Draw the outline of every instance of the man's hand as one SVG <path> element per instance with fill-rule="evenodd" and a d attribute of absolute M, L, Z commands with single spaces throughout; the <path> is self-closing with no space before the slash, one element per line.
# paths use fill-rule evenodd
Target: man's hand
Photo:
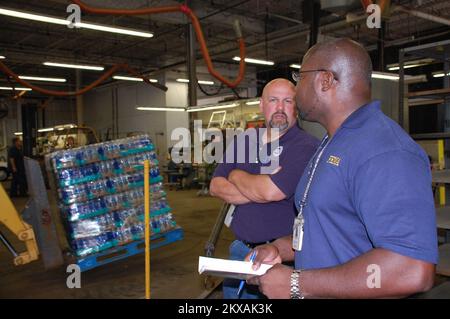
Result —
<path fill-rule="evenodd" d="M 274 264 L 281 263 L 282 261 L 281 257 L 278 250 L 274 245 L 270 244 L 265 244 L 267 245 L 261 245 L 256 247 L 254 250 L 256 252 L 256 256 L 252 267 L 255 270 L 259 269 L 262 263 L 274 265 Z M 250 252 L 245 258 L 246 261 L 249 261 L 252 252 Z"/>
<path fill-rule="evenodd" d="M 237 180 L 241 178 L 247 174 L 249 174 L 248 173 L 242 170 L 238 169 L 233 169 L 228 176 L 228 181 L 229 181 L 234 184 Z"/>
<path fill-rule="evenodd" d="M 256 276 L 251 278 L 247 280 L 248 283 L 254 285 L 259 285 L 259 290 L 266 296 L 270 299 L 290 299 L 290 277 L 292 273 L 293 269 L 289 267 L 282 264 L 275 264 L 272 268 L 268 270 L 266 274 L 262 276 Z"/>

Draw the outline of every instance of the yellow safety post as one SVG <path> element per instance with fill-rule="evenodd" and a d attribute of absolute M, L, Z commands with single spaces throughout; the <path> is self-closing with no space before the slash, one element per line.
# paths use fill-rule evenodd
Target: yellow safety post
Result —
<path fill-rule="evenodd" d="M 150 299 L 150 173 L 149 175 L 150 167 L 149 169 L 150 164 L 148 160 L 144 160 L 144 191 L 145 223 L 145 283 L 146 299 Z"/>
<path fill-rule="evenodd" d="M 438 139 L 438 155 L 439 169 L 443 169 L 445 168 L 444 149 L 444 140 L 440 139 L 439 141 Z M 446 204 L 446 197 L 445 190 L 445 186 L 439 186 L 439 204 L 443 206 Z"/>

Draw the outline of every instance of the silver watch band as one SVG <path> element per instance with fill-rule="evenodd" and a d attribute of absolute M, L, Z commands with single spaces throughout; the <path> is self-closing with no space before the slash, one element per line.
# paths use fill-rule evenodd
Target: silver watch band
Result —
<path fill-rule="evenodd" d="M 301 288 L 299 280 L 301 270 L 293 270 L 290 280 L 290 298 L 293 299 L 304 299 L 304 297 L 301 291 Z"/>

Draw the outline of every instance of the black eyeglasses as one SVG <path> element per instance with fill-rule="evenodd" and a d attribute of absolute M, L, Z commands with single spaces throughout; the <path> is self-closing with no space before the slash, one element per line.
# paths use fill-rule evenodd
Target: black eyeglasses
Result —
<path fill-rule="evenodd" d="M 332 71 L 324 69 L 317 69 L 315 70 L 306 70 L 296 71 L 292 71 L 292 76 L 293 80 L 297 83 L 301 80 L 301 75 L 302 73 L 315 72 L 331 72 L 335 80 L 338 80 L 336 76 Z"/>

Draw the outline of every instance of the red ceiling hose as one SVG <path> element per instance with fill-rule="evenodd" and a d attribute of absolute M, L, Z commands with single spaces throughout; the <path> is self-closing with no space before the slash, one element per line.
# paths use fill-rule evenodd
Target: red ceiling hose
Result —
<path fill-rule="evenodd" d="M 111 15 L 138 15 L 153 14 L 175 12 L 182 12 L 191 19 L 200 47 L 203 56 L 210 74 L 223 83 L 231 88 L 235 88 L 242 80 L 245 74 L 245 43 L 242 36 L 239 24 L 235 23 L 235 29 L 238 39 L 240 54 L 239 72 L 237 78 L 233 81 L 228 80 L 216 71 L 213 66 L 200 24 L 196 16 L 189 7 L 185 5 L 154 8 L 132 9 L 108 9 L 91 7 L 78 0 L 72 0 L 75 4 L 79 5 L 81 9 L 89 13 Z M 151 83 L 149 79 L 143 76 L 125 64 L 116 64 L 99 78 L 87 86 L 80 90 L 71 92 L 50 90 L 33 85 L 28 82 L 21 79 L 3 63 L 0 60 L 0 70 L 14 79 L 19 83 L 38 92 L 49 95 L 58 96 L 74 96 L 83 94 L 97 86 L 119 70 L 124 70 L 131 74 L 141 78 L 147 83 L 166 91 L 167 87 L 155 83 Z"/>
<path fill-rule="evenodd" d="M 390 0 L 380 0 L 378 4 L 380 8 L 380 12 L 384 12 L 386 6 L 389 6 Z M 372 4 L 374 4 L 372 0 L 361 0 L 361 3 L 365 11 L 366 9 L 367 11 L 367 7 Z"/>
<path fill-rule="evenodd" d="M 235 23 L 235 31 L 237 35 L 240 53 L 240 59 L 239 72 L 237 77 L 233 82 L 225 78 L 216 71 L 213 66 L 211 60 L 200 24 L 197 17 L 189 7 L 185 5 L 154 8 L 130 9 L 111 9 L 91 7 L 78 0 L 72 0 L 72 2 L 78 5 L 84 11 L 95 14 L 112 15 L 138 15 L 153 14 L 173 12 L 181 12 L 190 18 L 194 27 L 201 52 L 205 61 L 210 74 L 223 83 L 232 88 L 234 88 L 243 80 L 245 73 L 245 43 L 242 37 L 239 25 Z"/>
<path fill-rule="evenodd" d="M 10 76 L 17 82 L 31 89 L 36 91 L 47 95 L 58 96 L 74 96 L 83 94 L 97 86 L 107 79 L 113 74 L 120 70 L 124 70 L 131 74 L 141 78 L 147 83 L 166 91 L 167 87 L 160 85 L 156 83 L 151 83 L 149 79 L 145 77 L 143 77 L 136 71 L 127 65 L 125 64 L 116 64 L 106 72 L 99 78 L 84 88 L 77 91 L 60 91 L 50 90 L 36 86 L 24 80 L 19 78 L 19 76 L 12 71 L 4 64 L 0 61 L 0 70 L 6 74 Z"/>

